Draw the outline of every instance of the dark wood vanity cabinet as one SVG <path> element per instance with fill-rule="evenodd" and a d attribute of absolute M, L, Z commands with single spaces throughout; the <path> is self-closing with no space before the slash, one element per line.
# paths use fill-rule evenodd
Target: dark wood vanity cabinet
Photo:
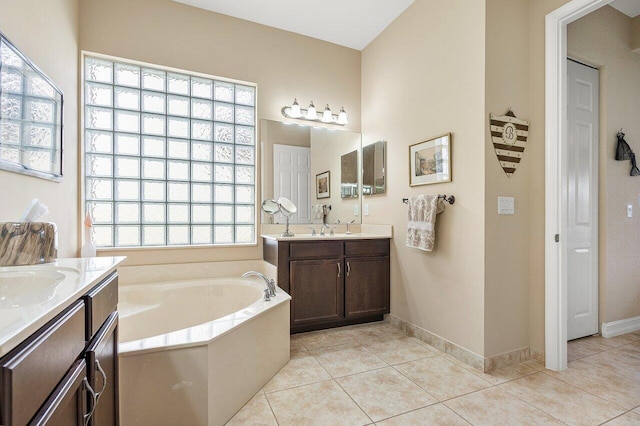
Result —
<path fill-rule="evenodd" d="M 0 425 L 5 426 L 40 425 L 57 426 L 89 425 L 100 426 L 118 425 L 117 322 L 117 273 L 114 272 L 83 296 L 0 359 Z"/>
<path fill-rule="evenodd" d="M 294 333 L 379 320 L 389 311 L 390 303 L 389 239 L 352 240 L 280 241 L 264 238 L 264 259 L 277 267 L 277 284 L 291 295 L 291 332 Z"/>

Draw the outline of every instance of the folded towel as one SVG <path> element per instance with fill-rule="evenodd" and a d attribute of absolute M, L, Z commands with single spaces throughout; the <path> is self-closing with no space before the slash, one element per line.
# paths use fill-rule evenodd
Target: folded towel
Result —
<path fill-rule="evenodd" d="M 410 197 L 408 203 L 408 216 L 406 242 L 407 247 L 417 248 L 426 251 L 432 251 L 435 243 L 435 227 L 436 215 L 444 210 L 444 202 L 436 195 L 420 195 L 415 197 Z"/>
<path fill-rule="evenodd" d="M 325 213 L 324 211 L 325 205 L 323 204 L 314 204 L 312 207 L 312 223 L 324 223 L 324 217 Z"/>

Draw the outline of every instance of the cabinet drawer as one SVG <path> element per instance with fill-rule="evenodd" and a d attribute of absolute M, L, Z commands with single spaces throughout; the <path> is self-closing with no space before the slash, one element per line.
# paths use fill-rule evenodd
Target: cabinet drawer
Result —
<path fill-rule="evenodd" d="M 347 241 L 345 243 L 345 256 L 369 256 L 382 255 L 384 256 L 389 255 L 389 239 L 375 239 L 373 240 Z"/>
<path fill-rule="evenodd" d="M 37 332 L 35 336 L 19 346 L 6 356 L 0 367 L 1 386 L 3 390 L 0 403 L 2 410 L 2 424 L 7 426 L 24 425 L 31 419 L 67 372 L 69 368 L 84 350 L 85 344 L 85 310 L 83 301 L 79 300 Z"/>
<path fill-rule="evenodd" d="M 97 403 L 90 424 L 92 426 L 114 426 L 118 424 L 118 381 L 117 338 L 118 312 L 113 312 L 97 334 L 90 343 L 86 350 L 87 372 L 89 383 L 96 393 L 97 397 Z"/>
<path fill-rule="evenodd" d="M 84 296 L 87 312 L 86 335 L 85 337 L 87 341 L 97 332 L 112 312 L 116 310 L 118 301 L 118 274 L 114 272 L 91 290 Z"/>
<path fill-rule="evenodd" d="M 318 242 L 296 242 L 290 244 L 290 259 L 305 259 L 316 258 L 337 257 L 342 255 L 342 242 L 338 241 L 322 241 Z"/>

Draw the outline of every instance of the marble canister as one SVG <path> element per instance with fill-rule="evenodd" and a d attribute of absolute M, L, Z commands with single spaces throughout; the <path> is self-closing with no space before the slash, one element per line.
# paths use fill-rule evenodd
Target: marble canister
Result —
<path fill-rule="evenodd" d="M 56 233 L 57 231 L 55 223 L 35 222 L 2 222 L 0 225 L 0 266 L 13 266 L 38 264 L 52 262 L 56 260 L 57 254 L 57 242 Z"/>

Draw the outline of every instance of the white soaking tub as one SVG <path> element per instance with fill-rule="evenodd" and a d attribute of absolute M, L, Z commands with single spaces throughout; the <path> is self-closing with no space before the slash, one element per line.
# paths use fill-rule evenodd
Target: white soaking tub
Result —
<path fill-rule="evenodd" d="M 280 289 L 268 302 L 263 300 L 264 281 L 258 277 L 240 278 L 242 273 L 252 269 L 274 278 L 276 272 L 262 262 L 228 262 L 148 267 L 125 267 L 120 269 L 121 277 L 118 308 L 120 313 L 119 339 L 120 395 L 120 425 L 223 425 L 289 361 L 289 295 Z M 219 277 L 223 272 L 230 277 Z"/>

